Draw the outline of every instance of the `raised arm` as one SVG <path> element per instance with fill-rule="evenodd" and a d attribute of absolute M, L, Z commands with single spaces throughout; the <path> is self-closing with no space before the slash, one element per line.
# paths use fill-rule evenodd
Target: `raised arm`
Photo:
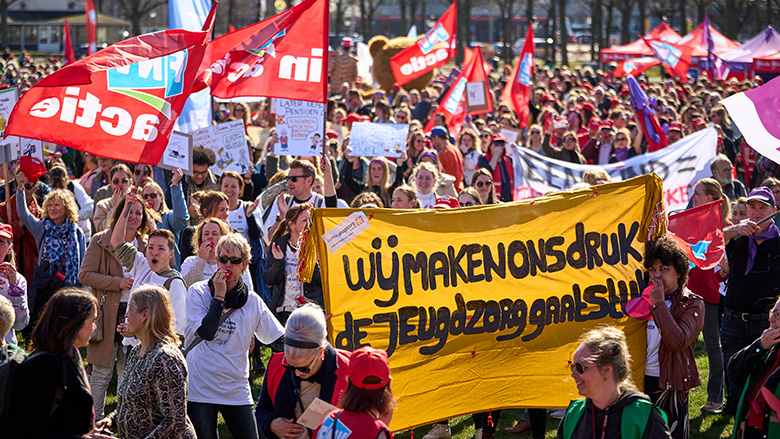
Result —
<path fill-rule="evenodd" d="M 135 189 L 133 187 L 125 197 L 124 207 L 114 226 L 110 242 L 111 246 L 115 249 L 125 241 L 127 218 L 132 207 L 137 202 Z"/>

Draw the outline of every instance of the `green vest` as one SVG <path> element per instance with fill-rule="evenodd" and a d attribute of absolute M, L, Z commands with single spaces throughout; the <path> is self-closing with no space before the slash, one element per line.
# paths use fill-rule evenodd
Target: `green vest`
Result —
<path fill-rule="evenodd" d="M 745 404 L 745 400 L 752 375 L 752 371 L 747 379 L 740 398 L 735 418 L 735 424 L 733 429 L 732 438 L 735 438 L 739 430 L 739 424 L 747 419 L 747 411 L 750 408 Z M 766 437 L 780 437 L 780 423 L 770 420 Z M 780 385 L 773 392 L 776 397 L 780 399 Z M 767 355 L 769 355 L 771 351 L 767 351 L 761 359 L 765 361 Z"/>
<path fill-rule="evenodd" d="M 638 398 L 623 408 L 621 418 L 621 439 L 641 439 L 646 429 L 654 405 L 649 401 L 642 398 Z M 572 400 L 563 421 L 563 435 L 564 439 L 571 439 L 574 431 L 585 411 L 586 403 L 586 399 Z M 666 423 L 668 419 L 662 410 L 658 409 L 662 416 Z"/>

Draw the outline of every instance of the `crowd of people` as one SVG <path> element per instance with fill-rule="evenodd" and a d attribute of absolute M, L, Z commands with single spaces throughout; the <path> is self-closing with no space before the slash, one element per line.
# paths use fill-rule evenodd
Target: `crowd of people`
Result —
<path fill-rule="evenodd" d="M 259 144 L 246 137 L 252 172 L 214 174 L 215 153 L 195 145 L 191 175 L 148 165 L 120 162 L 61 147 L 43 162 L 26 156 L 12 163 L 0 191 L 0 313 L 5 359 L 23 356 L 18 330 L 29 352 L 10 391 L 12 403 L 2 429 L 10 437 L 218 437 L 218 413 L 235 438 L 393 437 L 388 427 L 395 406 L 387 353 L 373 348 L 343 351 L 329 345 L 320 268 L 307 283 L 298 278 L 300 247 L 315 208 L 454 209 L 515 201 L 513 148 L 526 148 L 552 159 L 594 166 L 573 189 L 610 181 L 602 166 L 652 151 L 623 80 L 589 68 L 540 68 L 535 72 L 528 121 L 519 121 L 511 103 L 496 100 L 511 74 L 509 65 L 489 77 L 496 112 L 469 116 L 456 128 L 437 110 L 449 84 L 443 76 L 422 90 L 378 90 L 356 79 L 331 84 L 323 154 L 300 158 L 274 154 L 279 141 L 268 101 L 256 103 L 214 103 L 214 123 L 237 120 L 262 129 Z M 780 324 L 780 233 L 774 221 L 760 221 L 775 212 L 780 193 L 779 167 L 749 147 L 719 100 L 758 85 L 749 81 L 710 81 L 705 76 L 688 84 L 639 78 L 640 86 L 657 101 L 657 120 L 671 143 L 708 126 L 718 131 L 717 155 L 711 164 L 712 177 L 692 183 L 691 208 L 721 199 L 727 254 L 713 270 L 690 269 L 687 256 L 674 240 L 663 237 L 646 245 L 644 259 L 649 286 L 630 308 L 630 317 L 647 321 L 647 357 L 632 359 L 644 363 L 644 394 L 633 385 L 626 337 L 617 328 L 605 327 L 585 333 L 571 363 L 571 375 L 583 400 L 573 401 L 561 419 L 558 438 L 689 438 L 689 391 L 701 385 L 693 348 L 703 333 L 709 366 L 705 412 L 732 417 L 743 438 L 761 437 L 776 430 Z M 407 146 L 398 158 L 355 156 L 349 145 L 351 125 L 360 121 L 409 125 Z M 5 83 L 24 91 L 57 67 L 25 57 L 1 60 Z M 534 439 L 544 438 L 547 411 L 532 408 L 504 434 L 530 433 Z M 338 408 L 315 429 L 295 422 L 317 398 Z M 501 411 L 473 414 L 477 439 L 494 438 Z M 113 378 L 117 377 L 117 409 L 106 414 L 106 396 Z M 444 421 L 434 426 L 424 439 L 450 438 L 450 426 Z M 257 402 L 249 383 L 250 370 L 265 373 Z M 500 133 L 503 127 L 521 131 L 518 141 L 510 142 Z M 265 365 L 259 352 L 263 345 L 276 352 Z M 344 45 L 340 59 L 350 61 L 348 44 Z"/>

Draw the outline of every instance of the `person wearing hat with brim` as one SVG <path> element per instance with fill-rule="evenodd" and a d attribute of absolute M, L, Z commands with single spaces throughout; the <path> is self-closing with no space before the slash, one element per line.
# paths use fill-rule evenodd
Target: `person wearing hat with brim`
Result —
<path fill-rule="evenodd" d="M 331 412 L 323 421 L 313 435 L 313 439 L 331 439 L 335 437 L 342 439 L 392 439 L 393 436 L 388 426 L 396 406 L 396 401 L 391 388 L 390 368 L 387 353 L 383 350 L 365 346 L 353 351 L 350 359 L 348 385 L 339 402 L 341 408 Z"/>
<path fill-rule="evenodd" d="M 454 184 L 457 192 L 463 189 L 463 160 L 461 152 L 455 146 L 450 143 L 450 136 L 448 130 L 442 126 L 435 126 L 431 131 L 430 137 L 432 145 L 438 153 L 438 160 L 444 173 L 454 176 L 455 180 Z"/>
<path fill-rule="evenodd" d="M 513 202 L 514 171 L 512 163 L 508 156 L 506 151 L 507 147 L 505 137 L 500 134 L 493 134 L 489 149 L 478 158 L 477 169 L 484 168 L 490 172 L 492 176 L 496 194 L 500 202 Z"/>
<path fill-rule="evenodd" d="M 676 121 L 673 121 L 669 123 L 667 138 L 669 140 L 670 144 L 675 142 L 679 140 L 684 137 L 684 132 L 683 127 L 681 123 Z"/>
<path fill-rule="evenodd" d="M 780 231 L 773 221 L 769 220 L 759 225 L 760 221 L 776 212 L 774 193 L 767 187 L 756 187 L 748 195 L 748 219 L 729 227 L 724 228 L 724 235 L 729 266 L 726 294 L 723 299 L 724 309 L 721 328 L 721 342 L 724 358 L 730 358 L 742 349 L 755 341 L 769 327 L 768 312 L 780 293 Z M 727 375 L 728 389 L 726 404 L 724 414 L 735 415 L 741 388 Z"/>
<path fill-rule="evenodd" d="M 30 184 L 34 185 L 32 191 L 26 189 L 27 197 L 34 196 L 38 206 L 42 205 L 44 197 L 52 190 L 50 186 L 40 179 L 47 171 L 45 164 L 38 159 L 28 156 L 23 156 L 20 160 L 9 163 L 9 175 L 5 179 L 5 183 L 0 185 L 0 202 L 6 201 L 5 190 L 5 184 L 8 184 L 10 196 L 13 197 L 18 189 L 15 178 L 16 173 L 20 172 L 24 172 L 28 177 Z"/>

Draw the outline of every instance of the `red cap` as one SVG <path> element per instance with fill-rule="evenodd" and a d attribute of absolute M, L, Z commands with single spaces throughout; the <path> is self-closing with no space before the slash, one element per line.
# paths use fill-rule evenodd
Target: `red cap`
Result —
<path fill-rule="evenodd" d="M 599 125 L 599 129 L 611 129 L 614 127 L 614 123 L 613 120 L 612 120 L 608 118 L 608 119 L 603 120 L 600 126 Z"/>
<path fill-rule="evenodd" d="M 649 298 L 649 294 L 653 287 L 652 285 L 644 289 L 641 296 L 630 300 L 626 305 L 626 311 L 629 316 L 635 319 L 642 320 L 652 320 L 651 308 L 652 304 Z"/>
<path fill-rule="evenodd" d="M 335 130 L 331 129 L 328 129 L 326 132 L 326 138 L 331 139 L 336 139 L 338 138 L 338 134 Z"/>
<path fill-rule="evenodd" d="M 361 116 L 359 114 L 352 112 L 354 113 L 349 113 L 345 119 L 344 117 L 344 121 L 348 123 L 351 122 L 357 122 L 361 120 Z"/>
<path fill-rule="evenodd" d="M 491 141 L 494 142 L 502 142 L 506 143 L 506 139 L 505 138 L 502 134 L 498 133 L 493 135 Z"/>
<path fill-rule="evenodd" d="M 13 240 L 13 230 L 11 225 L 7 224 L 0 224 L 0 237 L 3 238 L 7 238 Z"/>
<path fill-rule="evenodd" d="M 461 207 L 457 199 L 453 197 L 447 196 L 446 195 L 436 199 L 436 204 L 435 202 L 434 208 L 443 209 L 455 209 Z"/>
<path fill-rule="evenodd" d="M 541 102 L 554 102 L 556 101 L 554 97 L 550 94 L 549 93 L 542 96 Z"/>
<path fill-rule="evenodd" d="M 27 178 L 31 183 L 37 182 L 40 177 L 44 175 L 47 171 L 46 167 L 42 161 L 36 158 L 28 156 L 22 156 L 20 159 L 20 170 Z"/>
<path fill-rule="evenodd" d="M 670 122 L 668 130 L 670 131 L 675 130 L 682 132 L 683 131 L 683 127 L 681 123 L 679 122 L 673 121 L 675 122 Z"/>
<path fill-rule="evenodd" d="M 754 80 L 755 83 L 760 85 L 761 84 L 765 83 L 764 82 L 763 78 L 760 76 L 756 75 L 755 79 Z"/>
<path fill-rule="evenodd" d="M 354 385 L 363 389 L 379 389 L 385 387 L 391 380 L 389 362 L 387 353 L 383 350 L 373 348 L 369 346 L 365 346 L 356 350 L 351 354 L 349 370 L 349 381 Z M 379 379 L 379 383 L 368 383 L 364 382 L 370 377 L 374 377 Z"/>
<path fill-rule="evenodd" d="M 360 116 L 359 117 L 359 122 L 370 122 L 371 120 L 370 116 L 362 115 Z"/>
<path fill-rule="evenodd" d="M 592 129 L 599 129 L 601 125 L 601 119 L 597 117 L 592 117 L 590 120 L 589 124 L 589 128 Z"/>
<path fill-rule="evenodd" d="M 621 92 L 619 93 L 623 96 L 626 96 L 630 94 L 629 86 L 625 85 L 621 88 Z"/>
<path fill-rule="evenodd" d="M 704 119 L 700 117 L 694 117 L 691 122 L 692 126 L 695 126 L 706 125 L 706 123 Z"/>

